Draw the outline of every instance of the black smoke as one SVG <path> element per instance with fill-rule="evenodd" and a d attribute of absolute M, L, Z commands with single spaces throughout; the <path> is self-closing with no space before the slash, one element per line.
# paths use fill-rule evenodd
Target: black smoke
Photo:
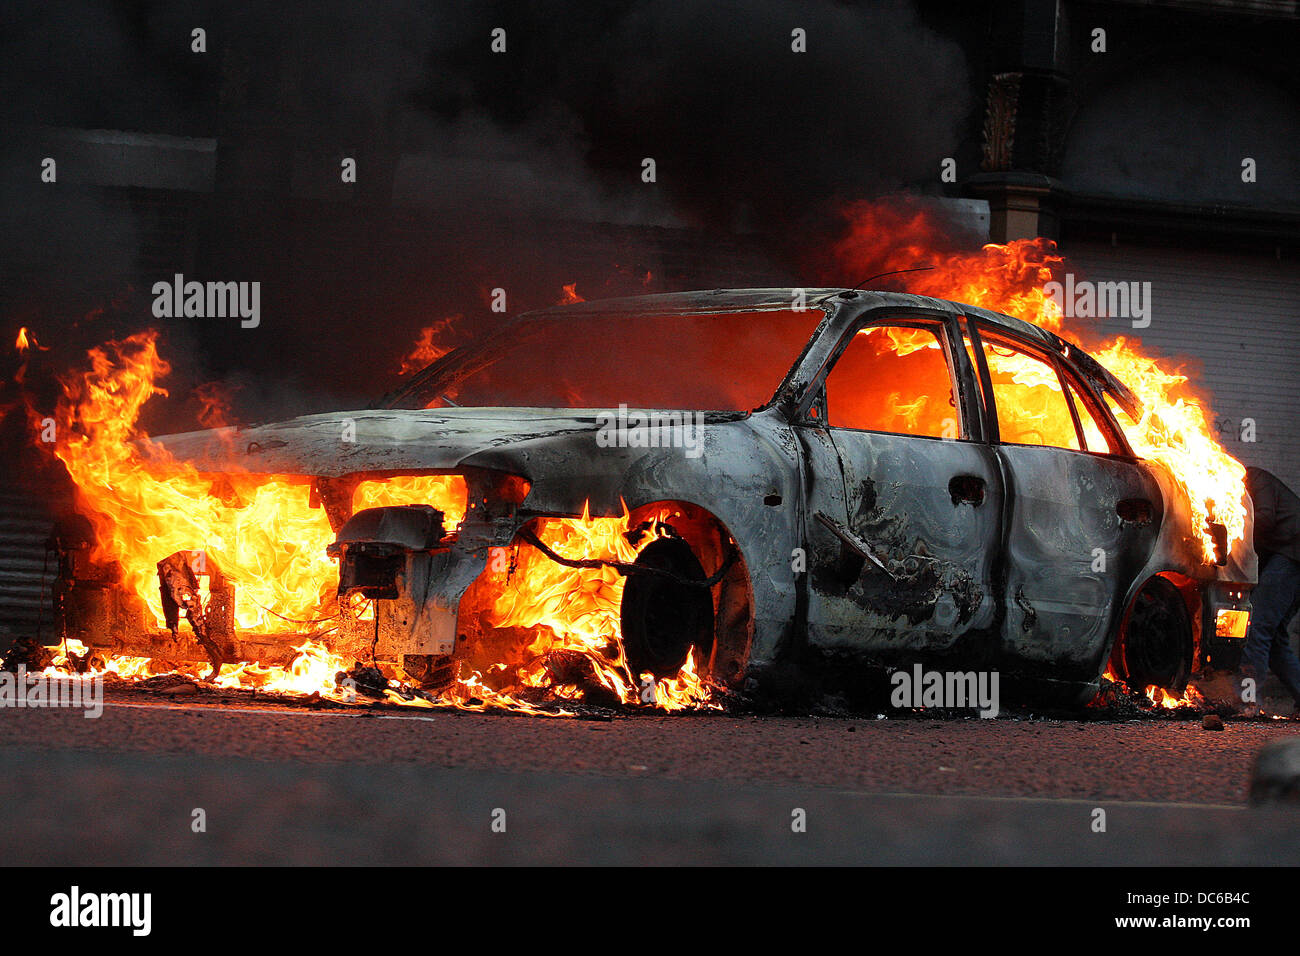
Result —
<path fill-rule="evenodd" d="M 901 189 L 936 191 L 940 160 L 953 154 L 971 121 L 970 81 L 961 48 L 915 4 L 899 1 L 669 4 L 647 0 L 469 4 L 415 0 L 386 4 L 301 0 L 287 3 L 119 2 L 49 4 L 40 0 L 11 0 L 0 12 L 0 300 L 7 336 L 21 315 L 71 351 L 153 324 L 149 283 L 183 269 L 197 279 L 262 280 L 264 323 L 255 333 L 205 321 L 172 320 L 163 333 L 179 392 L 211 378 L 234 384 L 241 418 L 263 418 L 363 402 L 383 392 L 420 327 L 457 313 L 464 333 L 500 319 L 485 308 L 491 288 L 508 288 L 511 312 L 558 301 L 561 285 L 575 281 L 587 297 L 700 286 L 798 284 L 808 250 L 830 245 L 838 204 Z M 52 129 L 113 130 L 217 143 L 213 191 L 203 194 L 95 184 L 93 172 L 65 162 L 56 188 L 36 175 Z M 359 157 L 356 188 L 338 183 L 339 158 Z M 206 31 L 206 53 L 190 50 L 195 27 Z M 505 29 L 506 53 L 491 50 L 495 28 Z M 642 182 L 644 159 L 655 160 L 656 182 Z M 795 30 L 804 32 L 806 53 L 792 50 Z"/>

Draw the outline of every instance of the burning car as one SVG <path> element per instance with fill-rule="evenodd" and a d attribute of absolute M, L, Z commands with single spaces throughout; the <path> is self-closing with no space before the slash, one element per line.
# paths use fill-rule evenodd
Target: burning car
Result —
<path fill-rule="evenodd" d="M 1042 327 L 981 308 L 915 295 L 830 289 L 761 289 L 654 295 L 560 306 L 523 315 L 472 345 L 447 352 L 371 409 L 131 442 L 83 427 L 57 452 L 78 485 L 88 524 L 61 539 L 60 632 L 112 658 L 286 664 L 311 640 L 429 690 L 476 698 L 599 697 L 685 707 L 708 700 L 709 687 L 759 688 L 790 672 L 830 675 L 916 664 L 998 670 L 1004 685 L 1080 702 L 1095 694 L 1102 674 L 1178 694 L 1197 665 L 1230 654 L 1243 635 L 1256 568 L 1240 466 L 1226 455 L 1184 468 L 1185 445 L 1168 440 L 1139 397 L 1080 348 Z M 82 421 L 131 423 L 159 365 L 150 338 L 88 377 L 77 412 Z M 93 401 L 138 403 L 111 414 L 85 412 Z"/>

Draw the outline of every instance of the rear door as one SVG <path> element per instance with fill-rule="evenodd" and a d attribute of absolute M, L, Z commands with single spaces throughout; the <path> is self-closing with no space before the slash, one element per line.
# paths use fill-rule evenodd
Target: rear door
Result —
<path fill-rule="evenodd" d="M 972 658 L 984 655 L 976 641 L 996 644 L 996 561 L 1000 545 L 1001 481 L 992 449 L 984 442 L 977 381 L 952 316 L 872 312 L 849 328 L 796 424 L 814 471 L 808 482 L 809 644 L 827 653 L 856 652 L 885 663 L 915 662 L 917 652 L 966 651 Z"/>
<path fill-rule="evenodd" d="M 1120 601 L 1151 552 L 1164 504 L 1157 483 L 1129 456 L 1091 388 L 1055 353 L 985 322 L 967 319 L 966 350 L 978 364 L 988 404 L 994 411 L 991 436 L 1006 477 L 1006 583 L 1001 598 L 1005 606 L 1004 650 L 1027 666 L 1029 672 L 1066 680 L 1091 680 L 1098 675 L 1109 635 L 1123 613 Z"/>

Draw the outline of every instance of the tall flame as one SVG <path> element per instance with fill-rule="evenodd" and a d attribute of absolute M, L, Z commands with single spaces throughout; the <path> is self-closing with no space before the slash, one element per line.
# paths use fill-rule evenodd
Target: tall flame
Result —
<path fill-rule="evenodd" d="M 159 624 L 163 619 L 156 564 L 159 559 L 180 550 L 203 550 L 238 587 L 236 626 L 252 633 L 285 631 L 287 620 L 309 619 L 330 602 L 337 580 L 337 567 L 324 551 L 334 538 L 324 509 L 311 507 L 309 480 L 296 476 L 264 476 L 231 472 L 215 478 L 199 474 L 190 463 L 178 462 L 134 427 L 141 408 L 154 395 L 167 393 L 155 383 L 170 367 L 158 354 L 156 333 L 150 331 L 90 351 L 91 371 L 64 382 L 68 400 L 60 405 L 56 452 L 77 486 L 80 506 L 97 531 L 93 561 L 119 564 L 126 589 L 142 599 Z M 458 476 L 416 476 L 361 483 L 353 496 L 356 508 L 425 501 L 443 510 L 449 530 L 462 521 L 466 504 L 465 480 Z"/>
<path fill-rule="evenodd" d="M 236 586 L 236 627 L 246 633 L 284 633 L 301 624 L 322 625 L 340 612 L 333 605 L 339 572 L 324 550 L 334 537 L 324 509 L 311 507 L 309 479 L 293 475 L 259 476 L 233 469 L 213 478 L 174 458 L 135 426 L 141 410 L 150 397 L 167 394 L 157 382 L 170 371 L 158 352 L 156 332 L 150 331 L 90 351 L 90 371 L 65 378 L 55 452 L 78 488 L 78 508 L 92 521 L 96 538 L 92 561 L 119 566 L 123 588 L 141 601 L 160 628 L 164 624 L 155 563 L 173 552 L 203 550 Z M 530 549 L 507 579 L 488 571 L 481 580 L 501 589 L 487 617 L 491 627 L 536 629 L 536 637 L 510 660 L 494 663 L 497 671 L 516 668 L 516 689 L 543 689 L 560 698 L 578 699 L 583 693 L 545 669 L 545 658 L 559 651 L 585 658 L 592 676 L 621 702 L 639 703 L 649 675 L 632 675 L 622 654 L 618 612 L 624 580 L 613 570 L 570 569 Z M 220 688 L 253 687 L 347 699 L 334 680 L 348 665 L 329 645 L 329 626 L 295 643 L 296 656 L 286 668 L 245 662 L 224 671 L 215 681 Z M 438 507 L 450 532 L 464 520 L 468 494 L 463 476 L 419 475 L 363 480 L 353 492 L 353 510 L 418 502 Z M 627 540 L 628 518 L 594 518 L 585 512 L 580 518 L 546 520 L 539 530 L 560 551 L 587 558 L 634 562 L 638 549 Z M 418 706 L 497 707 L 537 714 L 533 704 L 503 691 L 479 671 L 462 665 L 455 685 L 441 698 L 387 691 L 393 701 Z M 676 677 L 654 683 L 654 704 L 667 710 L 706 705 L 710 692 L 691 658 Z M 131 679 L 149 676 L 156 669 L 145 659 L 117 657 L 103 665 L 104 672 Z M 183 664 L 174 671 L 197 677 L 201 668 Z"/>

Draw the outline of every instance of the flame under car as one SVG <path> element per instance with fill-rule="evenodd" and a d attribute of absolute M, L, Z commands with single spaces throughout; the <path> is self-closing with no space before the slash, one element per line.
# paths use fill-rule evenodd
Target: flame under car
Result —
<path fill-rule="evenodd" d="M 1083 351 L 1041 327 L 982 309 L 919 296 L 854 291 L 769 289 L 688 293 L 573 304 L 524 315 L 473 346 L 448 352 L 371 410 L 304 417 L 279 424 L 166 436 L 150 449 L 158 469 L 177 468 L 239 513 L 271 485 L 300 519 L 280 544 L 312 570 L 293 602 L 248 591 L 262 576 L 241 557 L 231 567 L 208 540 L 163 546 L 128 567 L 106 561 L 101 524 L 64 541 L 58 599 L 61 634 L 111 654 L 178 660 L 282 662 L 328 622 L 332 650 L 375 662 L 424 687 L 442 687 L 466 674 L 500 692 L 545 686 L 553 693 L 634 701 L 646 675 L 669 682 L 686 672 L 735 689 L 780 687 L 791 670 L 851 682 L 861 667 L 947 666 L 1000 671 L 1005 689 L 1080 703 L 1093 696 L 1107 667 L 1131 685 L 1181 690 L 1194 667 L 1234 653 L 1256 574 L 1248 508 L 1240 487 L 1203 502 L 1164 463 L 1137 456 L 1120 421 L 1142 414 L 1136 396 Z"/>

